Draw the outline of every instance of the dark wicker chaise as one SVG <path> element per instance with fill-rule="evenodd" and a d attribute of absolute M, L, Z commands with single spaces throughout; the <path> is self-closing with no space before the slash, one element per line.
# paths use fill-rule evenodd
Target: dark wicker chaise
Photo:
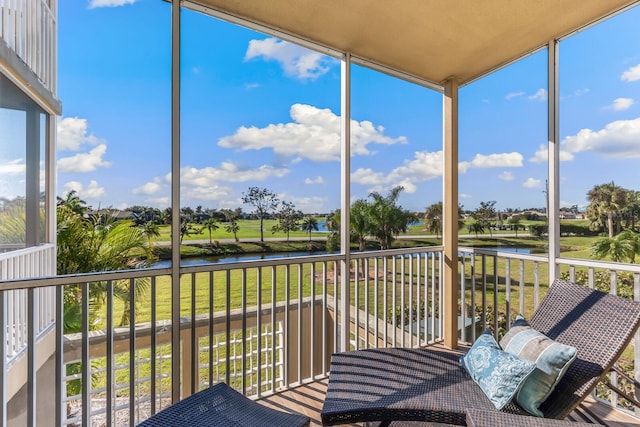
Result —
<path fill-rule="evenodd" d="M 434 348 L 418 348 L 414 349 L 390 348 L 337 353 L 332 356 L 328 388 L 321 416 L 324 425 L 372 421 L 382 421 L 381 425 L 388 425 L 392 420 L 425 421 L 461 425 L 466 425 L 467 409 L 496 411 L 493 405 L 459 364 L 459 354 Z M 614 296 L 561 280 L 556 280 L 528 323 L 552 339 L 578 348 L 578 356 L 553 392 L 540 408 L 547 418 L 564 419 L 586 397 L 619 357 L 634 336 L 640 324 L 640 303 Z M 510 403 L 502 411 L 520 415 L 529 415 L 514 403 Z"/>
<path fill-rule="evenodd" d="M 181 427 L 185 426 L 210 427 L 303 427 L 309 425 L 310 420 L 307 416 L 282 412 L 261 405 L 247 398 L 224 383 L 219 383 L 209 388 L 202 390 L 169 407 L 164 409 L 140 424 L 139 427 Z"/>

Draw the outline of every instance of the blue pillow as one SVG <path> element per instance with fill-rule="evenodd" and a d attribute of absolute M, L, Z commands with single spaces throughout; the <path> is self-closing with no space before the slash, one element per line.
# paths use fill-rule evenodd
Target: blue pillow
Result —
<path fill-rule="evenodd" d="M 502 351 L 500 347 L 488 329 L 478 338 L 466 355 L 460 358 L 460 362 L 474 380 L 493 404 L 499 410 L 511 401 L 527 378 L 535 370 L 535 363 L 520 358 L 512 354 Z"/>
<path fill-rule="evenodd" d="M 539 409 L 540 405 L 546 400 L 577 356 L 576 348 L 555 341 L 532 328 L 522 316 L 517 316 L 511 328 L 499 343 L 505 351 L 527 360 L 535 363 L 536 369 L 527 379 L 515 398 L 519 405 L 528 412 L 537 416 L 543 417 L 544 415 Z"/>

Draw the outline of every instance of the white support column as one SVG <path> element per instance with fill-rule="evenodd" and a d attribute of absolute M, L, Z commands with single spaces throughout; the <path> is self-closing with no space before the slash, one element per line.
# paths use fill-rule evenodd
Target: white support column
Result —
<path fill-rule="evenodd" d="M 180 399 L 181 386 L 180 381 L 181 364 L 180 339 L 180 27 L 180 0 L 172 0 L 172 7 L 172 107 L 171 115 L 172 125 L 171 136 L 172 154 L 171 197 L 172 217 L 171 221 L 172 269 L 171 275 L 172 281 L 172 306 L 171 310 L 172 332 L 172 402 L 177 403 Z"/>
<path fill-rule="evenodd" d="M 548 228 L 549 262 L 549 285 L 559 276 L 559 267 L 556 263 L 556 259 L 560 256 L 560 247 L 559 192 L 559 158 L 560 154 L 559 127 L 559 43 L 556 39 L 548 43 L 548 186 L 547 190 L 548 204 L 547 208 Z"/>
<path fill-rule="evenodd" d="M 351 54 L 346 52 L 341 63 L 341 203 L 340 244 L 342 257 L 341 264 L 340 302 L 339 306 L 340 320 L 338 351 L 348 351 L 350 340 L 350 226 L 350 126 L 351 114 L 350 105 L 351 97 L 350 88 L 351 66 Z"/>
<path fill-rule="evenodd" d="M 452 78 L 445 82 L 443 100 L 443 148 L 444 152 L 443 201 L 443 228 L 444 268 L 442 274 L 444 285 L 443 312 L 444 316 L 444 342 L 446 346 L 455 349 L 458 344 L 458 219 L 458 82 Z"/>

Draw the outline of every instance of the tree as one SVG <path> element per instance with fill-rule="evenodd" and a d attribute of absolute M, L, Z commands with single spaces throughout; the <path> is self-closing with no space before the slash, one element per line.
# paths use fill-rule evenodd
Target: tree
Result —
<path fill-rule="evenodd" d="M 601 259 L 607 256 L 609 256 L 613 262 L 622 262 L 625 258 L 633 259 L 635 255 L 634 246 L 631 240 L 624 237 L 622 233 L 615 237 L 603 237 L 595 241 L 591 246 L 591 255 L 597 259 Z"/>
<path fill-rule="evenodd" d="M 442 231 L 442 218 L 443 202 L 438 202 L 429 206 L 426 210 L 424 216 L 425 225 L 425 229 L 432 233 L 436 234 L 436 238 L 439 238 L 439 236 Z"/>
<path fill-rule="evenodd" d="M 351 239 L 358 242 L 359 251 L 364 251 L 366 248 L 366 236 L 373 232 L 372 223 L 372 218 L 371 205 L 365 200 L 361 199 L 356 201 L 351 205 L 350 216 L 350 225 Z"/>
<path fill-rule="evenodd" d="M 152 243 L 151 241 L 152 237 L 160 237 L 159 225 L 151 221 L 149 221 L 139 226 L 142 230 L 144 235 L 146 236 L 148 240 L 148 245 L 150 249 L 152 247 Z"/>
<path fill-rule="evenodd" d="M 396 204 L 400 194 L 404 189 L 401 185 L 394 188 L 384 197 L 376 192 L 372 192 L 369 196 L 373 199 L 370 211 L 371 233 L 380 243 L 381 249 L 389 249 L 393 241 L 398 234 L 402 232 L 406 232 L 408 225 L 412 223 L 416 220 L 414 215 Z"/>
<path fill-rule="evenodd" d="M 239 243 L 239 239 L 237 235 L 239 228 L 240 228 L 235 219 L 231 219 L 228 224 L 228 225 L 225 226 L 225 230 L 229 233 L 233 233 L 235 241 Z"/>
<path fill-rule="evenodd" d="M 243 193 L 242 202 L 250 205 L 255 208 L 255 213 L 260 221 L 260 241 L 264 242 L 264 219 L 279 206 L 280 201 L 276 194 L 265 188 L 250 187 L 246 193 Z"/>
<path fill-rule="evenodd" d="M 478 238 L 478 233 L 484 233 L 485 230 L 483 224 L 477 221 L 475 221 L 467 225 L 467 229 L 469 233 L 475 233 L 476 238 Z"/>
<path fill-rule="evenodd" d="M 116 221 L 114 216 L 99 215 L 94 218 L 86 218 L 80 215 L 67 206 L 62 205 L 57 208 L 57 271 L 59 275 L 118 270 L 143 267 L 147 264 L 144 255 L 148 255 L 148 248 L 143 230 L 129 220 Z M 90 325 L 99 325 L 97 318 L 106 299 L 106 282 L 91 282 L 89 288 Z M 70 305 L 65 308 L 65 326 L 69 325 L 80 324 L 76 316 L 81 316 L 81 306 L 80 287 L 67 287 L 64 291 L 73 294 L 64 296 Z M 129 322 L 129 307 L 130 301 L 129 280 L 113 281 L 113 296 L 122 302 L 121 326 Z M 135 290 L 136 300 L 146 292 L 148 281 L 137 279 Z M 77 330 L 65 330 L 65 333 L 79 332 Z"/>
<path fill-rule="evenodd" d="M 337 208 L 337 210 L 330 212 L 325 219 L 325 228 L 329 231 L 329 235 L 327 236 L 326 247 L 327 252 L 331 253 L 340 247 L 341 216 L 341 210 Z"/>
<path fill-rule="evenodd" d="M 313 231 L 317 231 L 319 230 L 317 218 L 311 216 L 307 216 L 303 218 L 301 226 L 301 230 L 304 231 L 308 232 L 309 237 L 309 241 L 311 241 L 311 234 Z"/>
<path fill-rule="evenodd" d="M 483 230 L 488 228 L 491 236 L 492 236 L 491 226 L 491 222 L 496 219 L 496 211 L 495 207 L 496 201 L 482 201 L 477 209 L 473 212 L 472 216 L 476 221 L 477 223 L 481 224 Z"/>
<path fill-rule="evenodd" d="M 514 229 L 516 233 L 516 239 L 518 236 L 518 231 L 520 227 L 522 219 L 520 215 L 512 215 L 508 220 L 508 224 L 510 224 Z"/>
<path fill-rule="evenodd" d="M 300 226 L 299 221 L 303 218 L 303 214 L 300 210 L 296 210 L 294 204 L 289 202 L 283 201 L 280 205 L 280 210 L 275 215 L 278 222 L 272 228 L 272 234 L 280 231 L 286 233 L 288 242 L 290 238 L 290 232 L 294 230 L 298 230 Z"/>
<path fill-rule="evenodd" d="M 216 220 L 213 218 L 209 218 L 202 222 L 202 226 L 206 229 L 208 230 L 209 236 L 209 240 L 211 246 L 212 244 L 212 231 L 218 229 L 219 227 Z"/>
<path fill-rule="evenodd" d="M 587 209 L 587 215 L 591 223 L 590 227 L 595 230 L 606 225 L 609 238 L 613 240 L 614 234 L 614 220 L 625 210 L 627 203 L 627 190 L 618 186 L 613 182 L 594 186 L 586 195 L 590 203 Z M 619 221 L 617 226 L 620 227 Z"/>
<path fill-rule="evenodd" d="M 81 200 L 78 195 L 76 190 L 72 190 L 67 193 L 66 198 L 57 197 L 57 206 L 65 206 L 73 212 L 77 214 L 82 215 L 87 212 L 89 208 L 84 200 Z"/>

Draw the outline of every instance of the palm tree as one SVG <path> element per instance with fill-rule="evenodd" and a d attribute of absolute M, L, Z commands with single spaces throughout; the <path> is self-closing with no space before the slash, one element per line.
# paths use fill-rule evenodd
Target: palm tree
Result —
<path fill-rule="evenodd" d="M 350 219 L 350 230 L 352 239 L 358 241 L 359 251 L 364 251 L 366 248 L 366 236 L 372 231 L 371 210 L 371 205 L 365 200 L 360 199 L 355 201 L 351 206 Z"/>
<path fill-rule="evenodd" d="M 239 243 L 239 240 L 237 234 L 240 228 L 235 219 L 231 219 L 225 229 L 228 233 L 233 233 L 235 241 Z"/>
<path fill-rule="evenodd" d="M 442 212 L 443 206 L 442 202 L 438 202 L 431 205 L 426 209 L 424 217 L 425 224 L 425 228 L 432 233 L 436 233 L 436 238 L 438 238 L 442 230 Z"/>
<path fill-rule="evenodd" d="M 319 231 L 318 222 L 316 218 L 311 216 L 307 216 L 302 220 L 301 229 L 303 231 L 307 231 L 309 236 L 309 241 L 311 241 L 311 233 L 314 231 Z"/>
<path fill-rule="evenodd" d="M 597 259 L 601 259 L 609 256 L 613 262 L 621 262 L 626 258 L 632 258 L 635 254 L 633 242 L 623 237 L 621 238 L 622 233 L 615 237 L 603 237 L 595 241 L 591 246 L 591 255 Z"/>
<path fill-rule="evenodd" d="M 212 245 L 212 231 L 218 229 L 219 227 L 216 220 L 213 218 L 209 218 L 202 223 L 203 227 L 207 229 L 209 234 L 209 237 L 210 245 Z"/>
<path fill-rule="evenodd" d="M 150 249 L 153 245 L 151 241 L 152 237 L 160 237 L 160 230 L 158 224 L 152 221 L 148 221 L 140 226 L 142 230 L 144 235 L 148 238 L 148 246 Z"/>
<path fill-rule="evenodd" d="M 80 199 L 78 195 L 76 190 L 72 190 L 67 193 L 66 198 L 57 197 L 57 205 L 59 206 L 63 205 L 70 209 L 73 212 L 82 216 L 88 209 L 87 205 L 85 201 Z"/>
<path fill-rule="evenodd" d="M 408 225 L 412 223 L 416 220 L 412 213 L 404 209 L 396 204 L 400 194 L 405 189 L 401 186 L 396 186 L 384 197 L 375 191 L 369 195 L 373 198 L 370 211 L 371 233 L 380 243 L 381 249 L 389 249 L 393 241 L 398 234 L 402 232 L 406 232 Z"/>
<path fill-rule="evenodd" d="M 594 186 L 587 194 L 588 199 L 590 203 L 587 209 L 587 213 L 592 223 L 592 226 L 599 226 L 604 218 L 606 221 L 606 228 L 610 239 L 614 238 L 614 219 L 626 209 L 627 201 L 627 190 L 621 187 L 615 185 L 613 181 L 612 182 Z"/>
<path fill-rule="evenodd" d="M 478 233 L 484 233 L 485 229 L 483 224 L 480 222 L 475 221 L 467 225 L 468 232 L 472 232 L 475 233 L 476 238 L 478 238 Z"/>
<path fill-rule="evenodd" d="M 92 272 L 120 270 L 145 266 L 147 261 L 142 257 L 148 254 L 145 235 L 142 229 L 134 226 L 133 222 L 128 220 L 116 221 L 114 216 L 99 215 L 94 218 L 85 218 L 65 205 L 59 205 L 57 211 L 57 274 L 72 274 Z M 90 325 L 101 327 L 99 320 L 101 310 L 106 300 L 106 282 L 94 282 L 89 284 Z M 81 316 L 81 300 L 79 287 L 66 287 L 65 292 L 71 293 L 64 298 L 68 304 L 65 308 L 65 327 L 76 327 L 81 324 L 76 316 Z M 114 297 L 121 301 L 123 309 L 120 324 L 125 326 L 129 321 L 130 298 L 129 281 L 114 281 L 113 286 Z M 137 301 L 148 289 L 148 280 L 138 280 L 134 290 Z M 79 332 L 74 329 L 68 329 L 65 333 Z"/>

